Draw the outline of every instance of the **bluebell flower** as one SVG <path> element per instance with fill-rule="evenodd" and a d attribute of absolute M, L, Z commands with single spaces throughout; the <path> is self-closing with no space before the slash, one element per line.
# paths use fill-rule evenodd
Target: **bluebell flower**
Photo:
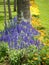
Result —
<path fill-rule="evenodd" d="M 19 49 L 25 48 L 33 44 L 37 46 L 41 43 L 37 41 L 39 40 L 34 40 L 34 35 L 40 34 L 37 32 L 39 31 L 37 31 L 33 28 L 29 22 L 21 21 L 18 25 L 17 23 L 17 19 L 15 18 L 14 17 L 13 21 L 10 22 L 10 27 L 8 27 L 6 31 L 5 29 L 4 31 L 0 38 L 0 41 L 8 42 L 9 47 Z M 15 24 L 14 23 L 16 23 L 16 27 Z"/>
<path fill-rule="evenodd" d="M 17 22 L 17 17 L 14 17 L 13 20 L 15 22 Z"/>

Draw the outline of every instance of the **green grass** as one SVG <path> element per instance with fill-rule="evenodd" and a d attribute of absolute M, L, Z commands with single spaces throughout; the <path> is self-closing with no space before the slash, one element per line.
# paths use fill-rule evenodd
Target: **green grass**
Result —
<path fill-rule="evenodd" d="M 3 30 L 4 28 L 4 9 L 3 5 L 0 5 L 0 30 Z M 12 17 L 13 19 L 14 15 L 15 17 L 17 13 L 15 11 L 14 13 L 13 6 L 14 5 L 11 5 Z M 7 16 L 9 16 L 8 13 L 8 8 L 6 4 L 6 18 L 8 22 L 9 17 Z"/>
<path fill-rule="evenodd" d="M 35 1 L 39 7 L 40 13 L 40 18 L 41 22 L 40 22 L 45 29 L 44 31 L 46 32 L 46 37 L 44 38 L 44 42 L 47 38 L 49 41 L 49 0 L 35 0 Z"/>
<path fill-rule="evenodd" d="M 4 11 L 3 0 L 0 0 L 0 30 L 4 30 Z M 11 8 L 12 13 L 12 17 L 16 16 L 16 14 L 18 13 L 14 12 L 13 7 L 14 2 L 13 4 L 14 0 L 10 0 Z M 8 8 L 6 4 L 6 18 L 8 22 L 9 17 L 7 16 L 9 16 L 8 13 Z M 7 1 L 6 2 L 7 4 Z"/>
<path fill-rule="evenodd" d="M 0 5 L 3 5 L 4 1 L 3 3 L 3 0 L 0 0 Z M 14 0 L 10 0 L 10 4 L 13 4 Z M 6 4 L 7 4 L 7 0 L 6 0 Z"/>
<path fill-rule="evenodd" d="M 41 23 L 46 29 L 47 30 L 49 31 L 49 0 L 35 0 L 35 1 L 39 7 L 40 13 L 40 17 Z"/>

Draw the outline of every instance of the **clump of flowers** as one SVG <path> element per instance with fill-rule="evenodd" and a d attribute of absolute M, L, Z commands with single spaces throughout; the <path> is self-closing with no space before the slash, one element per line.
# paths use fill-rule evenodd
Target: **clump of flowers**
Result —
<path fill-rule="evenodd" d="M 18 22 L 15 16 L 13 20 L 9 20 L 11 21 L 7 24 L 7 26 L 6 30 L 4 30 L 1 37 L 0 36 L 0 41 L 8 42 L 10 48 L 14 48 L 18 49 L 25 48 L 33 44 L 37 46 L 39 46 L 40 42 L 40 41 L 34 39 L 34 36 L 39 34 L 38 31 L 36 31 L 28 21 L 21 20 L 20 23 L 16 23 Z"/>

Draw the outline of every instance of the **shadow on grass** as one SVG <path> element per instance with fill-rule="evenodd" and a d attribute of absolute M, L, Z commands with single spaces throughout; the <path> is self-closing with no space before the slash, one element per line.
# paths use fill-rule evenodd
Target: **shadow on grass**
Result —
<path fill-rule="evenodd" d="M 45 30 L 45 27 L 41 26 L 42 27 L 37 27 L 37 30 Z"/>
<path fill-rule="evenodd" d="M 0 16 L 0 21 L 4 20 L 4 16 Z"/>
<path fill-rule="evenodd" d="M 0 11 L 0 13 L 4 13 L 4 11 Z M 13 13 L 14 13 L 14 10 L 10 11 Z M 8 11 L 5 12 L 8 13 Z M 15 10 L 15 12 L 16 12 L 16 11 Z"/>
<path fill-rule="evenodd" d="M 0 13 L 4 13 L 4 11 L 0 11 Z"/>

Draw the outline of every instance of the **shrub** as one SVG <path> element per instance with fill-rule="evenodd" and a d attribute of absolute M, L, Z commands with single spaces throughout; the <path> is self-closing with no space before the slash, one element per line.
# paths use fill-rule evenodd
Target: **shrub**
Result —
<path fill-rule="evenodd" d="M 49 46 L 45 46 L 40 50 L 41 62 L 42 64 L 44 65 L 46 65 L 44 64 L 49 65 Z"/>
<path fill-rule="evenodd" d="M 11 50 L 9 54 L 9 60 L 11 65 L 17 65 L 15 64 L 19 65 L 22 64 L 24 57 L 24 52 L 22 52 L 26 49 L 23 50 L 23 49 L 19 50 Z M 25 52 L 25 54 L 26 54 L 26 53 Z"/>
<path fill-rule="evenodd" d="M 11 49 L 9 50 L 8 44 L 7 44 L 3 42 L 0 44 L 0 62 L 4 61 L 6 56 L 6 59 L 8 54 L 8 60 L 10 65 L 41 65 L 39 64 L 44 65 L 49 65 L 49 46 L 43 46 L 42 49 L 39 50 L 35 45 L 30 45 L 30 46 L 26 48 L 20 49 L 16 50 L 18 49 Z"/>
<path fill-rule="evenodd" d="M 19 50 L 11 50 L 9 54 L 10 56 L 9 55 L 9 60 L 11 65 L 17 65 L 15 64 L 20 65 L 20 64 L 23 65 L 36 65 L 40 64 L 40 58 L 37 47 L 36 47 L 32 45 L 30 46 L 29 47 L 25 49 L 26 48 Z"/>
<path fill-rule="evenodd" d="M 30 45 L 32 46 L 29 46 L 27 50 L 28 52 L 28 65 L 39 65 L 41 60 L 39 54 L 37 47 L 34 45 Z"/>
<path fill-rule="evenodd" d="M 4 60 L 5 56 L 7 56 L 9 51 L 9 48 L 7 43 L 1 42 L 0 43 L 0 62 Z"/>

